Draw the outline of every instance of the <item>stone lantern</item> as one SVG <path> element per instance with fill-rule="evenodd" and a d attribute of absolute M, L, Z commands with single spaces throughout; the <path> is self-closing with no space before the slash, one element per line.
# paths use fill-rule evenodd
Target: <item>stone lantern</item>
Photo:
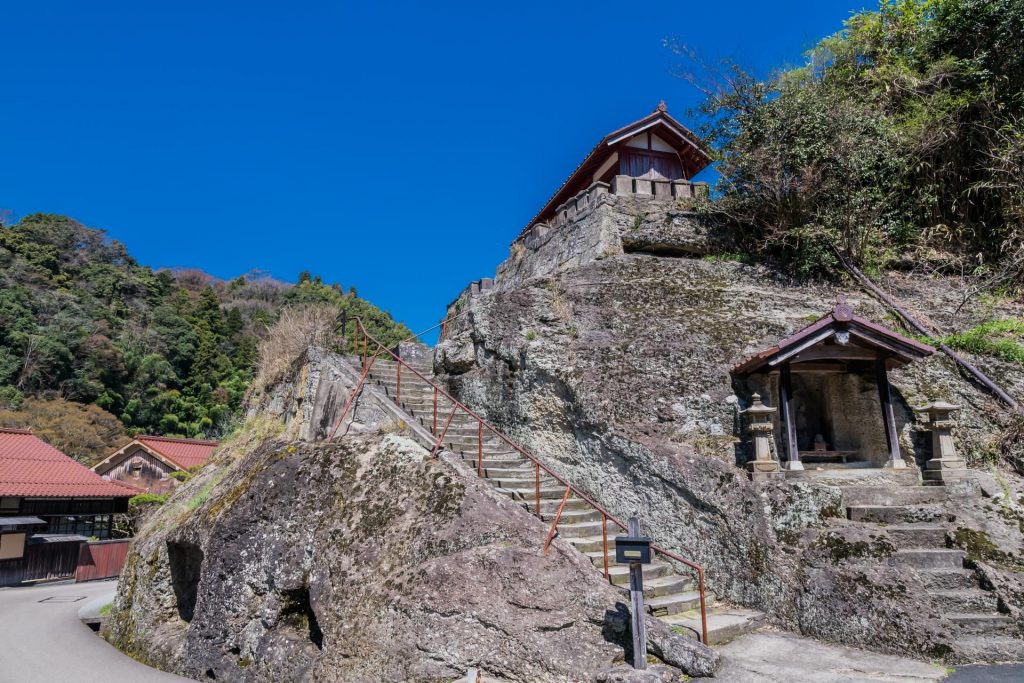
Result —
<path fill-rule="evenodd" d="M 751 406 L 740 412 L 748 416 L 748 431 L 753 437 L 755 459 L 747 464 L 752 480 L 761 481 L 773 478 L 780 478 L 784 476 L 779 463 L 772 455 L 771 448 L 773 429 L 772 416 L 778 409 L 764 405 L 759 394 L 755 393 L 752 397 Z"/>
<path fill-rule="evenodd" d="M 926 466 L 924 477 L 925 481 L 941 484 L 962 480 L 968 476 L 965 460 L 957 454 L 952 435 L 953 422 L 950 414 L 962 407 L 943 401 L 935 401 L 927 405 L 914 409 L 927 415 L 927 425 L 932 433 L 932 455 Z"/>

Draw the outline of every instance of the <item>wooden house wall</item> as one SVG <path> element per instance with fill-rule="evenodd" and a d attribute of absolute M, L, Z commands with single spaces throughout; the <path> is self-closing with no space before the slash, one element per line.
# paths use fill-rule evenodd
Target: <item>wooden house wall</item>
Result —
<path fill-rule="evenodd" d="M 27 544 L 24 557 L 19 559 L 0 561 L 0 586 L 14 585 L 26 581 L 52 580 L 73 577 L 77 569 L 81 542 L 67 542 L 65 543 L 51 543 Z"/>
<path fill-rule="evenodd" d="M 123 481 L 136 488 L 143 488 L 152 492 L 163 492 L 173 487 L 173 481 L 167 477 L 174 469 L 153 456 L 141 447 L 137 446 L 121 456 L 114 466 L 101 474 L 113 480 Z M 140 462 L 141 468 L 137 473 L 132 471 L 132 465 Z"/>

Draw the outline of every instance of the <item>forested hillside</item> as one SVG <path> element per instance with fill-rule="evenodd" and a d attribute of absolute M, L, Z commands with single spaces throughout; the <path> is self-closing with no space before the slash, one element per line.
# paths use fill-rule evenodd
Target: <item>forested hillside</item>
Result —
<path fill-rule="evenodd" d="M 706 90 L 707 140 L 719 153 L 720 197 L 715 207 L 731 216 L 737 229 L 736 251 L 782 261 L 811 276 L 837 272 L 833 244 L 870 271 L 893 266 L 964 276 L 976 289 L 1018 287 L 1024 276 L 1024 4 L 1018 0 L 883 0 L 877 10 L 852 15 L 842 31 L 823 40 L 808 53 L 806 63 L 760 80 L 736 66 L 688 69 L 691 79 Z"/>
<path fill-rule="evenodd" d="M 354 288 L 347 291 L 304 273 L 295 286 L 265 277 L 242 277 L 226 282 L 197 271 L 155 271 L 134 261 L 123 244 L 107 239 L 104 233 L 63 216 L 37 214 L 0 229 L 0 423 L 10 426 L 35 423 L 37 430 L 78 424 L 83 433 L 91 430 L 100 445 L 82 445 L 74 455 L 87 459 L 124 436 L 116 422 L 128 433 L 218 437 L 228 429 L 254 373 L 259 340 L 285 307 L 322 302 L 365 318 L 370 329 L 387 343 L 411 335 L 411 331 L 357 295 Z M 53 434 L 68 449 L 74 438 Z M 117 417 L 117 422 L 103 418 L 102 410 Z M 74 404 L 93 404 L 88 410 Z"/>

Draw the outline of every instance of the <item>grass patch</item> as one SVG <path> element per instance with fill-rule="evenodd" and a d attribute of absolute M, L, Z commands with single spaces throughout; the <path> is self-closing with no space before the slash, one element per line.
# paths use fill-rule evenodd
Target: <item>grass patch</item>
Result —
<path fill-rule="evenodd" d="M 112 610 L 112 603 L 107 603 L 100 608 L 99 613 L 100 617 L 106 617 L 110 615 Z"/>
<path fill-rule="evenodd" d="M 1021 342 L 1024 337 L 1024 319 L 1011 318 L 986 322 L 959 333 L 948 336 L 942 341 L 953 349 L 981 355 L 989 355 L 1024 366 L 1024 346 Z"/>
<path fill-rule="evenodd" d="M 710 262 L 733 262 L 746 264 L 750 264 L 752 260 L 749 254 L 725 252 L 726 253 L 714 254 L 708 254 L 701 257 L 702 260 Z"/>
<path fill-rule="evenodd" d="M 149 493 L 141 493 L 129 499 L 129 509 L 133 510 L 146 505 L 162 505 L 169 499 L 170 493 L 159 494 Z"/>

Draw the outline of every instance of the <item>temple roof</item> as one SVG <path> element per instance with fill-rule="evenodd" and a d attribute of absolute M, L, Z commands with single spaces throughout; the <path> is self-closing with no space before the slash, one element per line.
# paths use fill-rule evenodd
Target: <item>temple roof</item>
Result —
<path fill-rule="evenodd" d="M 773 346 L 749 357 L 732 368 L 732 374 L 748 374 L 762 370 L 767 366 L 771 369 L 785 362 L 794 363 L 818 361 L 866 360 L 884 356 L 888 367 L 898 367 L 934 354 L 935 348 L 904 336 L 883 326 L 856 315 L 844 296 L 840 295 L 833 310 L 816 321 Z"/>
<path fill-rule="evenodd" d="M 666 142 L 677 148 L 684 165 L 686 177 L 691 178 L 713 162 L 710 153 L 697 136 L 669 114 L 662 101 L 652 113 L 628 125 L 614 131 L 602 138 L 522 231 L 519 236 L 523 236 L 534 224 L 549 219 L 558 207 L 568 199 L 591 185 L 591 176 L 615 151 L 617 146 L 643 131 L 656 130 Z"/>

